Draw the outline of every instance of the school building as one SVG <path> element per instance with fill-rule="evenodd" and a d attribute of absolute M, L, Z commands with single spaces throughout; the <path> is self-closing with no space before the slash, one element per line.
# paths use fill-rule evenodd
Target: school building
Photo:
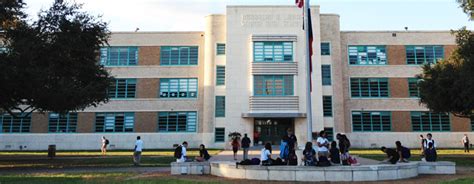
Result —
<path fill-rule="evenodd" d="M 117 79 L 108 91 L 111 100 L 101 106 L 67 114 L 47 113 L 33 113 L 29 118 L 14 118 L 8 115 L 0 115 L 0 150 L 44 150 L 51 144 L 55 144 L 59 150 L 82 150 L 99 149 L 102 135 L 108 138 L 112 149 L 132 149 L 136 136 L 142 136 L 145 149 L 170 148 L 174 145 L 187 140 L 192 148 L 203 144 L 211 148 L 228 148 L 228 133 L 233 132 L 247 133 L 252 140 L 257 133 L 260 143 L 271 142 L 278 145 L 287 128 L 293 128 L 301 146 L 306 142 L 306 85 L 305 42 L 302 11 L 294 6 L 228 6 L 226 15 L 210 15 L 205 18 L 205 28 L 198 32 L 114 32 L 109 40 L 110 46 L 100 50 L 100 61 Z M 431 132 L 440 147 L 460 147 L 462 135 L 466 133 L 473 137 L 474 123 L 469 119 L 462 119 L 449 114 L 432 113 L 419 102 L 416 75 L 421 73 L 422 64 L 436 62 L 440 59 L 449 57 L 455 46 L 455 37 L 448 31 L 340 31 L 340 16 L 335 14 L 320 14 L 319 6 L 312 6 L 314 41 L 313 45 L 312 104 L 313 133 L 322 130 L 330 132 L 332 139 L 335 133 L 346 133 L 354 147 L 365 147 L 394 146 L 394 142 L 398 140 L 410 147 L 419 147 L 418 135 Z"/>

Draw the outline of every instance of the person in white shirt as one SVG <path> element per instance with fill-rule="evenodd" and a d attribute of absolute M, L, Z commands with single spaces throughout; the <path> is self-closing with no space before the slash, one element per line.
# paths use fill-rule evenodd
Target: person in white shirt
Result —
<path fill-rule="evenodd" d="M 135 145 L 133 157 L 133 161 L 135 166 L 136 166 L 140 165 L 141 155 L 143 147 L 143 141 L 142 141 L 140 136 L 137 136 L 137 141 L 136 139 Z"/>
<path fill-rule="evenodd" d="M 317 151 L 318 159 L 321 156 L 328 157 L 329 155 L 329 149 L 328 149 L 330 144 L 327 138 L 327 133 L 323 130 L 321 130 L 319 135 L 320 135 L 317 139 L 316 143 L 317 145 Z"/>
<path fill-rule="evenodd" d="M 186 150 L 188 146 L 188 144 L 186 141 L 182 143 L 181 147 L 182 151 L 181 152 L 181 157 L 178 159 L 177 160 L 178 163 L 190 161 L 187 159 L 187 155 Z"/>
<path fill-rule="evenodd" d="M 467 134 L 464 134 L 464 138 L 463 136 L 462 141 L 464 148 L 464 152 L 467 153 L 465 152 L 469 153 L 470 149 L 469 151 L 470 142 L 468 137 Z"/>
<path fill-rule="evenodd" d="M 271 154 L 272 148 L 270 143 L 266 143 L 264 148 L 262 149 L 261 154 L 261 159 L 262 165 L 267 166 L 271 165 L 272 163 Z"/>
<path fill-rule="evenodd" d="M 432 134 L 430 133 L 428 133 L 427 136 L 427 138 L 424 145 L 425 150 L 429 148 L 428 146 L 430 142 L 431 143 L 433 144 L 433 148 L 435 149 L 437 148 L 437 144 L 436 143 L 432 138 Z"/>

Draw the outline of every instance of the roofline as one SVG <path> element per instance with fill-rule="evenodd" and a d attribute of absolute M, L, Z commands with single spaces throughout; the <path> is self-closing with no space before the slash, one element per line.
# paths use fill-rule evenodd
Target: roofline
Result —
<path fill-rule="evenodd" d="M 282 8 L 295 7 L 296 9 L 296 5 L 227 5 L 227 8 L 263 8 L 261 7 L 270 8 Z M 309 7 L 313 7 L 320 8 L 320 5 L 312 5 Z"/>
<path fill-rule="evenodd" d="M 115 32 L 113 31 L 110 33 L 115 34 L 201 34 L 205 32 L 203 31 L 140 31 L 136 32 L 132 31 L 119 31 Z"/>
<path fill-rule="evenodd" d="M 451 31 L 449 30 L 416 30 L 412 31 L 410 30 L 406 31 L 402 30 L 384 30 L 376 31 L 378 30 L 358 31 L 350 31 L 352 30 L 345 31 L 341 30 L 341 33 L 451 33 Z"/>

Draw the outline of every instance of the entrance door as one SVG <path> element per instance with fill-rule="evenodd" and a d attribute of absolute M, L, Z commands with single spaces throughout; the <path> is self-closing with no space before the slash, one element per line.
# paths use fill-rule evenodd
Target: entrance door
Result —
<path fill-rule="evenodd" d="M 286 134 L 286 130 L 289 128 L 293 129 L 294 126 L 292 118 L 267 118 L 265 119 L 255 119 L 254 125 L 254 129 L 259 135 L 259 142 L 256 144 L 264 144 L 268 142 L 272 144 L 273 145 L 279 145 L 282 137 Z"/>

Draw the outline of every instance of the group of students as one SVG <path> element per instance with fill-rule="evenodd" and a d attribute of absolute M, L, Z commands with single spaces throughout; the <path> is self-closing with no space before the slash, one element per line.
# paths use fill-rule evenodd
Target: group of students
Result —
<path fill-rule="evenodd" d="M 208 152 L 204 144 L 201 144 L 199 147 L 199 156 L 194 158 L 194 160 L 188 157 L 187 154 L 188 143 L 185 140 L 181 145 L 177 146 L 174 152 L 174 157 L 176 158 L 176 162 L 180 163 L 185 162 L 194 162 L 192 161 L 201 162 L 208 161 L 211 157 Z"/>
<path fill-rule="evenodd" d="M 399 141 L 395 141 L 396 149 L 388 148 L 384 146 L 381 147 L 381 151 L 387 154 L 387 158 L 380 163 L 384 164 L 385 163 L 394 164 L 402 162 L 408 162 L 409 158 L 411 157 L 411 153 L 410 149 L 402 145 L 403 144 Z M 422 160 L 424 161 L 431 162 L 435 162 L 437 158 L 436 144 L 432 137 L 432 133 L 428 133 L 425 139 L 423 135 L 420 135 L 421 145 L 420 144 L 421 150 Z"/>
<path fill-rule="evenodd" d="M 339 143 L 339 149 L 337 141 L 330 142 L 327 138 L 327 133 L 324 131 L 320 131 L 319 135 L 314 144 L 311 142 L 307 142 L 303 151 L 303 156 L 302 161 L 305 166 L 328 166 L 335 164 L 349 165 L 354 164 L 354 160 L 349 155 L 350 140 L 344 135 L 338 133 L 336 137 Z M 261 152 L 261 162 L 263 166 L 278 165 L 297 165 L 298 160 L 295 151 L 297 144 L 297 139 L 290 128 L 282 139 L 280 146 L 280 157 L 276 159 L 272 159 L 272 145 L 267 142 Z"/>

